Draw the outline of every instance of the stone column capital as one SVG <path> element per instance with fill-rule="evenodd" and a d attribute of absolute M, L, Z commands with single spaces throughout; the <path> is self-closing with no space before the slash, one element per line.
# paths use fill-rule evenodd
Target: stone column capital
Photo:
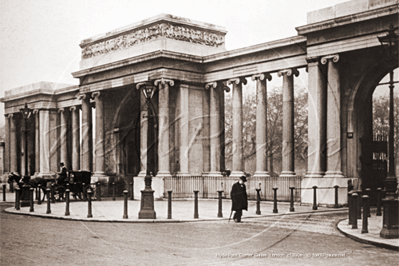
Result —
<path fill-rule="evenodd" d="M 252 81 L 254 81 L 258 79 L 260 80 L 264 80 L 265 78 L 270 81 L 272 80 L 272 76 L 268 73 L 263 73 L 259 74 L 256 74 L 252 76 L 251 77 Z"/>
<path fill-rule="evenodd" d="M 148 85 L 147 84 L 147 82 L 141 82 L 136 84 L 136 88 L 138 91 L 141 87 L 142 86 Z"/>
<path fill-rule="evenodd" d="M 11 114 L 7 114 L 6 117 L 10 119 L 12 119 L 14 115 L 13 113 L 9 113 Z"/>
<path fill-rule="evenodd" d="M 92 99 L 96 100 L 96 98 L 99 98 L 101 93 L 99 92 L 101 91 L 96 91 L 92 93 L 91 96 Z"/>
<path fill-rule="evenodd" d="M 174 86 L 174 81 L 170 79 L 166 79 L 162 78 L 160 79 L 158 79 L 154 81 L 154 85 L 157 86 L 158 86 L 159 82 L 160 83 L 163 85 L 167 84 L 168 82 L 170 86 Z"/>
<path fill-rule="evenodd" d="M 86 98 L 86 94 L 79 94 L 75 97 L 79 100 L 85 100 Z"/>
<path fill-rule="evenodd" d="M 243 83 L 245 86 L 247 83 L 247 79 L 246 81 L 245 77 L 242 77 L 238 78 L 234 78 L 227 80 L 227 85 L 230 85 L 234 83 L 237 85 L 241 83 Z"/>
<path fill-rule="evenodd" d="M 69 107 L 70 112 L 71 111 L 73 111 L 77 110 L 77 106 L 73 106 Z"/>
<path fill-rule="evenodd" d="M 63 113 L 64 112 L 64 108 L 63 107 L 58 109 L 58 113 Z"/>
<path fill-rule="evenodd" d="M 287 69 L 281 70 L 277 72 L 278 77 L 280 77 L 284 75 L 290 76 L 294 74 L 296 77 L 299 76 L 299 71 L 295 68 L 291 68 Z"/>
<path fill-rule="evenodd" d="M 35 109 L 31 112 L 34 114 L 38 114 L 39 113 L 39 109 Z"/>
<path fill-rule="evenodd" d="M 321 62 L 323 65 L 327 63 L 329 61 L 327 60 L 332 60 L 332 62 L 337 63 L 339 60 L 339 54 L 335 54 L 333 55 L 328 55 L 321 58 Z"/>
<path fill-rule="evenodd" d="M 210 82 L 205 85 L 205 89 L 214 88 L 214 90 L 217 86 L 218 85 L 216 81 L 214 82 Z"/>

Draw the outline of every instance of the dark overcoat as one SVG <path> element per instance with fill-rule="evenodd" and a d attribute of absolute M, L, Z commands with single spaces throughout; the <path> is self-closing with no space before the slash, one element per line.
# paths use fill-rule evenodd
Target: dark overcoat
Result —
<path fill-rule="evenodd" d="M 232 206 L 232 210 L 236 211 L 239 210 L 247 210 L 248 206 L 248 202 L 247 197 L 246 188 L 245 184 L 241 184 L 238 182 L 232 186 L 231 192 Z"/>

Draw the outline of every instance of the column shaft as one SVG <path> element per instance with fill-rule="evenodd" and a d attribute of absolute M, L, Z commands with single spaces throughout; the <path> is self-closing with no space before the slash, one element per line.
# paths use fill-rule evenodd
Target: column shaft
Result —
<path fill-rule="evenodd" d="M 39 174 L 40 172 L 40 136 L 41 134 L 40 129 L 39 110 L 35 110 L 34 114 L 35 120 L 35 175 Z"/>
<path fill-rule="evenodd" d="M 293 75 L 288 72 L 283 74 L 283 131 L 282 154 L 282 171 L 280 176 L 294 176 L 295 164 L 294 157 L 295 159 L 294 144 L 294 96 Z"/>
<path fill-rule="evenodd" d="M 104 109 L 103 102 L 104 96 L 99 93 L 100 92 L 94 92 L 93 95 L 95 99 L 95 113 L 96 125 L 95 134 L 96 132 L 95 141 L 95 165 L 96 167 L 95 172 L 95 176 L 104 175 L 105 150 L 104 143 Z"/>
<path fill-rule="evenodd" d="M 158 171 L 157 175 L 163 176 L 170 175 L 169 156 L 169 85 L 167 82 L 163 84 L 159 84 L 159 122 L 158 127 L 159 133 L 158 131 L 159 136 L 158 155 L 159 160 L 158 161 Z"/>
<path fill-rule="evenodd" d="M 92 111 L 90 103 L 90 99 L 89 95 L 85 95 L 85 97 L 82 97 L 82 166 L 82 170 L 88 171 L 92 171 L 93 161 L 93 153 L 92 155 L 93 148 L 92 141 L 93 143 L 92 136 Z"/>
<path fill-rule="evenodd" d="M 50 111 L 48 110 L 40 110 L 39 114 L 40 128 L 40 176 L 50 176 L 50 122 L 49 124 L 50 116 Z"/>
<path fill-rule="evenodd" d="M 221 133 L 220 122 L 220 94 L 219 92 L 220 88 L 216 86 L 217 87 L 210 86 L 210 175 L 214 176 L 217 175 L 221 175 L 220 170 L 220 151 L 221 153 L 220 144 L 220 137 Z"/>
<path fill-rule="evenodd" d="M 337 63 L 335 63 L 330 59 L 328 63 L 327 88 L 327 157 L 327 170 L 324 177 L 343 177 L 341 170 L 341 125 L 340 121 L 341 107 L 340 86 L 339 71 Z"/>
<path fill-rule="evenodd" d="M 323 66 L 318 62 L 310 62 L 308 65 L 308 126 L 308 171 L 305 177 L 322 177 L 324 174 L 326 166 L 325 150 L 326 134 L 326 80 L 325 78 L 326 74 Z"/>
<path fill-rule="evenodd" d="M 76 106 L 72 106 L 70 110 L 71 110 L 72 120 L 72 170 L 76 171 L 81 169 L 80 168 L 80 127 L 79 110 Z"/>
<path fill-rule="evenodd" d="M 5 145 L 4 164 L 4 173 L 6 173 L 10 172 L 10 132 L 10 120 L 11 115 L 10 114 L 5 116 Z"/>
<path fill-rule="evenodd" d="M 141 106 L 140 125 L 140 172 L 138 176 L 145 178 L 147 166 L 147 161 L 149 158 L 149 150 L 147 141 L 148 137 L 148 116 L 149 114 L 145 96 L 143 94 L 140 89 L 140 102 Z"/>
<path fill-rule="evenodd" d="M 189 175 L 189 162 L 188 157 L 189 135 L 189 86 L 181 84 L 180 87 L 180 120 L 179 122 L 180 126 L 179 131 L 180 129 L 180 158 L 179 156 L 180 166 L 179 175 Z"/>
<path fill-rule="evenodd" d="M 17 140 L 16 123 L 16 119 L 14 116 L 16 115 L 11 115 L 10 118 L 10 164 L 10 172 L 18 172 L 17 145 Z"/>
<path fill-rule="evenodd" d="M 64 165 L 68 165 L 67 159 L 68 161 L 67 150 L 67 123 L 65 109 L 64 110 L 63 108 L 59 110 L 60 116 L 60 160 L 66 164 Z"/>
<path fill-rule="evenodd" d="M 267 83 L 266 79 L 263 75 L 256 79 L 256 87 L 257 91 L 256 100 L 257 100 L 256 105 L 256 171 L 254 176 L 259 177 L 268 177 L 269 175 L 267 171 L 267 109 Z"/>
<path fill-rule="evenodd" d="M 233 122 L 233 150 L 232 167 L 232 171 L 231 176 L 239 176 L 243 175 L 243 137 L 242 132 L 243 128 L 242 113 L 242 86 L 241 82 L 237 83 L 233 82 L 232 98 L 233 102 L 232 118 Z"/>

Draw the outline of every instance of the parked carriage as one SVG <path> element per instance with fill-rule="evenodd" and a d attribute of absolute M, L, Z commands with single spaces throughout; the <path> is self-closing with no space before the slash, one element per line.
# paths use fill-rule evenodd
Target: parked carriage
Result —
<path fill-rule="evenodd" d="M 65 192 L 68 187 L 69 189 L 76 200 L 76 195 L 81 201 L 83 198 L 82 193 L 88 189 L 90 185 L 91 181 L 91 177 L 92 173 L 89 171 L 69 171 L 68 174 L 68 180 L 70 181 L 61 183 L 56 182 L 54 196 L 55 200 L 59 201 L 64 200 L 65 200 Z"/>

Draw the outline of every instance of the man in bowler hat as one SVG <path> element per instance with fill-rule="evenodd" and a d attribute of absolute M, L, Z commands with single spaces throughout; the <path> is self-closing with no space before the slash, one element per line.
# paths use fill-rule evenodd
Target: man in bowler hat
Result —
<path fill-rule="evenodd" d="M 233 184 L 231 191 L 232 207 L 232 211 L 236 211 L 233 218 L 235 222 L 241 222 L 242 210 L 247 210 L 248 206 L 248 202 L 247 198 L 246 187 L 244 183 L 247 181 L 246 176 L 241 176 L 239 181 L 237 183 Z"/>

